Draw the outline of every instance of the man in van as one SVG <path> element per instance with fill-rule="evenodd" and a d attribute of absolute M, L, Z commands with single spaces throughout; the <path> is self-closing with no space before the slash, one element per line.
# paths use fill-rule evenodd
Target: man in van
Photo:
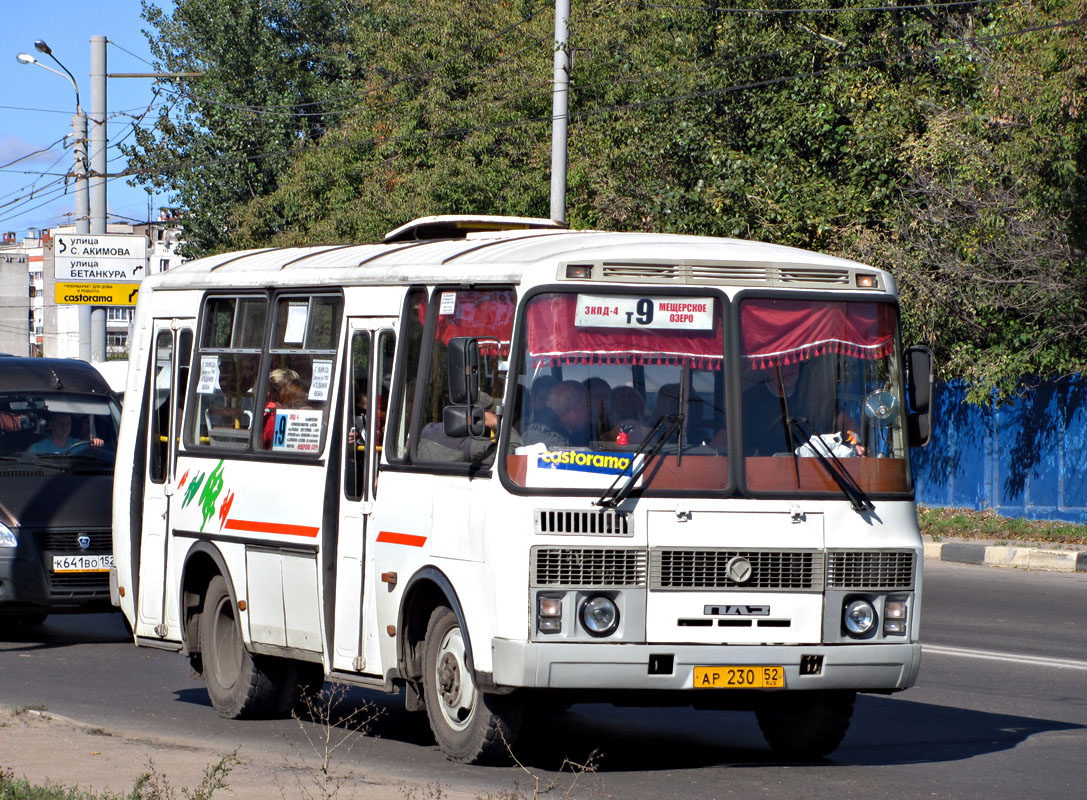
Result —
<path fill-rule="evenodd" d="M 80 439 L 71 436 L 72 424 L 72 418 L 70 414 L 62 412 L 53 412 L 48 415 L 49 436 L 34 443 L 26 451 L 30 454 L 64 454 L 77 445 L 86 444 L 97 447 L 103 446 L 102 438 Z"/>

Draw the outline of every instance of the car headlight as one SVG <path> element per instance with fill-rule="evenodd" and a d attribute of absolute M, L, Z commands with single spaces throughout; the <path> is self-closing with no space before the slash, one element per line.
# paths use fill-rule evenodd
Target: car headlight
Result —
<path fill-rule="evenodd" d="M 8 547 L 12 548 L 17 547 L 18 541 L 14 532 L 7 526 L 1 523 L 0 524 L 0 547 Z"/>
<path fill-rule="evenodd" d="M 582 604 L 579 616 L 583 627 L 592 637 L 605 637 L 615 632 L 619 623 L 619 611 L 614 601 L 606 595 L 596 595 L 589 598 Z"/>
<path fill-rule="evenodd" d="M 869 601 L 862 599 L 855 599 L 846 603 L 843 615 L 843 622 L 846 629 L 849 634 L 856 637 L 863 636 L 872 630 L 876 621 L 875 609 Z"/>

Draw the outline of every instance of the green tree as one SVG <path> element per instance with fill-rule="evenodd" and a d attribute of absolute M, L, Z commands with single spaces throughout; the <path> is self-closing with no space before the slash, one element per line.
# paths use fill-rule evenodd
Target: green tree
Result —
<path fill-rule="evenodd" d="M 550 82 L 553 20 L 549 4 L 494 2 L 487 0 L 423 0 L 409 4 L 398 0 L 376 0 L 350 27 L 348 35 L 371 68 L 366 81 L 357 85 L 355 106 L 337 129 L 300 153 L 276 190 L 234 211 L 235 245 L 374 239 L 413 217 L 439 213 L 486 213 L 541 216 L 547 214 L 550 153 Z"/>
<path fill-rule="evenodd" d="M 135 144 L 123 148 L 138 181 L 172 193 L 172 200 L 186 211 L 186 249 L 193 255 L 226 248 L 231 240 L 228 210 L 273 191 L 296 149 L 321 137 L 344 105 L 341 82 L 363 68 L 352 56 L 346 37 L 346 19 L 355 10 L 348 0 L 177 0 L 171 14 L 145 1 L 142 14 L 154 31 L 148 34 L 157 69 L 174 72 L 197 71 L 205 74 L 164 89 L 170 100 L 161 107 L 153 128 L 136 130 Z"/>

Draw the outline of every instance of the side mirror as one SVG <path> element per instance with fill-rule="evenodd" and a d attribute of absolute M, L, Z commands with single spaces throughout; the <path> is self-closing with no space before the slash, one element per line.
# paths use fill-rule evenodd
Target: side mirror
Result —
<path fill-rule="evenodd" d="M 484 408 L 475 405 L 471 406 L 460 405 L 458 406 L 444 406 L 443 411 L 443 425 L 446 436 L 457 438 L 474 437 L 483 437 L 486 433 Z"/>
<path fill-rule="evenodd" d="M 932 357 L 930 348 L 926 346 L 915 346 L 905 349 L 906 374 L 906 387 L 907 397 L 911 412 L 907 420 L 909 440 L 911 445 L 921 447 L 927 445 L 931 437 L 933 382 Z"/>
<path fill-rule="evenodd" d="M 478 402 L 480 386 L 480 356 L 478 342 L 474 337 L 455 337 L 449 341 L 447 351 L 447 365 L 450 402 L 454 405 L 472 406 Z"/>

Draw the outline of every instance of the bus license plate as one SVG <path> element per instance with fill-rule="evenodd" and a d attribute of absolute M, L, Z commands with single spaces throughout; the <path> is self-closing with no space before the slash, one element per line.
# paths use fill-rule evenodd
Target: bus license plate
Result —
<path fill-rule="evenodd" d="M 784 688 L 785 684 L 783 667 L 779 666 L 695 666 L 694 672 L 693 688 Z"/>
<path fill-rule="evenodd" d="M 108 554 L 100 555 L 53 555 L 53 573 L 100 572 L 108 572 L 113 563 L 113 556 Z"/>

